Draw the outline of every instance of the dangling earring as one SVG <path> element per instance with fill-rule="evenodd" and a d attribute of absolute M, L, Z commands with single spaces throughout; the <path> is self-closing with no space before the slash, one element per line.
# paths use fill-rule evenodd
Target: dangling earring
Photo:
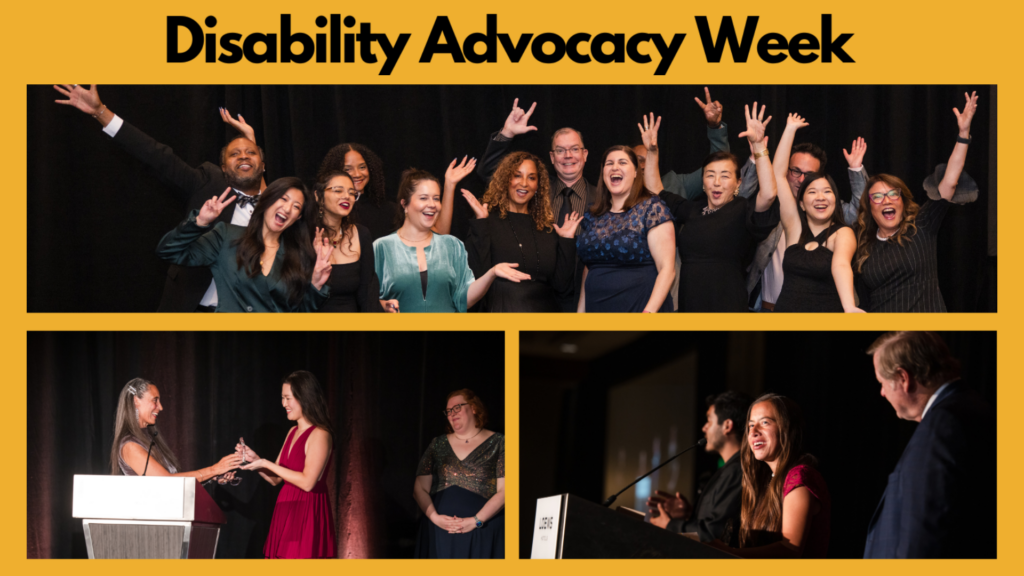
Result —
<path fill-rule="evenodd" d="M 318 205 L 318 219 L 323 220 L 324 213 L 323 206 L 323 202 L 319 202 Z"/>

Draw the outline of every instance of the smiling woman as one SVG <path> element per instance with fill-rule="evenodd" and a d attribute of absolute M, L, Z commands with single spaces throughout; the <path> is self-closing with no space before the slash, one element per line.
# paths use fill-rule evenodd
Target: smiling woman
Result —
<path fill-rule="evenodd" d="M 157 255 L 167 261 L 184 266 L 208 266 L 218 287 L 218 312 L 287 312 L 316 310 L 329 297 L 330 289 L 325 286 L 331 272 L 330 257 L 334 250 L 328 237 L 322 239 L 318 229 L 315 248 L 310 236 L 309 223 L 314 221 L 315 202 L 299 178 L 282 178 L 272 182 L 260 196 L 248 225 L 244 228 L 219 222 L 210 229 L 211 224 L 234 199 L 229 188 L 220 198 L 210 198 L 199 211 L 193 210 L 185 221 L 164 236 L 157 248 Z"/>

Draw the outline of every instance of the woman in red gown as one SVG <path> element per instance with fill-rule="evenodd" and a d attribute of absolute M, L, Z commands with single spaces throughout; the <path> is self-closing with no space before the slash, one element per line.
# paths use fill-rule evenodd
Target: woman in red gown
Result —
<path fill-rule="evenodd" d="M 331 459 L 333 431 L 328 415 L 324 393 L 315 376 L 307 371 L 296 371 L 287 377 L 282 384 L 282 403 L 288 419 L 297 423 L 289 432 L 276 461 L 272 462 L 261 458 L 247 446 L 238 445 L 236 449 L 245 451 L 246 460 L 252 461 L 242 469 L 259 471 L 260 475 L 273 485 L 285 484 L 278 496 L 264 550 L 265 558 L 333 558 L 335 554 L 335 528 L 326 479 Z"/>

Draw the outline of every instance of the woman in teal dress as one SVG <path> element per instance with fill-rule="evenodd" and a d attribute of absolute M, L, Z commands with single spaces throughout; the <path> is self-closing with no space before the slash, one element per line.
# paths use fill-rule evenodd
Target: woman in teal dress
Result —
<path fill-rule="evenodd" d="M 531 277 L 514 269 L 518 264 L 498 263 L 479 278 L 475 278 L 468 264 L 467 252 L 462 242 L 453 236 L 433 233 L 441 210 L 440 184 L 436 178 L 426 171 L 410 169 L 404 172 L 397 197 L 404 212 L 404 220 L 397 232 L 374 241 L 375 269 L 381 285 L 380 300 L 386 311 L 406 312 L 465 312 L 483 297 L 497 276 L 516 283 Z"/>
<path fill-rule="evenodd" d="M 157 255 L 166 261 L 185 266 L 206 266 L 211 269 L 218 291 L 217 312 L 288 312 L 316 310 L 329 297 L 329 289 L 325 285 L 330 276 L 329 256 L 333 248 L 317 229 L 315 246 L 307 222 L 314 222 L 316 203 L 300 179 L 287 176 L 272 182 L 260 195 L 248 225 L 244 227 L 218 223 L 211 228 L 210 224 L 236 199 L 229 187 L 220 198 L 212 197 L 197 211 L 193 210 L 183 222 L 163 237 L 157 248 Z"/>

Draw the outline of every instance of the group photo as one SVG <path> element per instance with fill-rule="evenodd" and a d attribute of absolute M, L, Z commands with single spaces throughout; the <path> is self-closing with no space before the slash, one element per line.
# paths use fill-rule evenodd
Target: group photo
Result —
<path fill-rule="evenodd" d="M 522 332 L 520 338 L 520 395 L 545 400 L 521 404 L 520 558 L 687 558 L 886 559 L 997 558 L 997 502 L 997 439 L 996 332 Z"/>
<path fill-rule="evenodd" d="M 503 332 L 28 332 L 27 558 L 326 558 L 505 558 L 505 356 Z M 475 350 L 452 362 L 452 351 Z"/>
<path fill-rule="evenodd" d="M 28 312 L 577 312 L 996 312 L 997 87 L 988 85 L 460 86 L 265 85 L 112 86 L 62 84 L 28 87 Z M 66 258 L 63 239 L 74 238 L 76 258 Z M 60 174 L 79 176 L 71 186 Z"/>

